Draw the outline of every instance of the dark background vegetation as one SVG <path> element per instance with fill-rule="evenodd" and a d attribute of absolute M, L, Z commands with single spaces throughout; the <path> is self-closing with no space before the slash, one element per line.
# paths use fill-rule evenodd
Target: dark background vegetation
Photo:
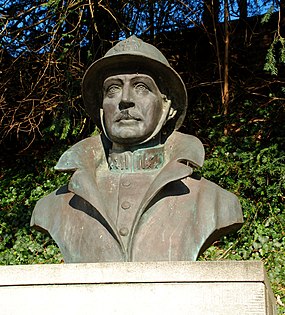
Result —
<path fill-rule="evenodd" d="M 37 200 L 67 181 L 70 174 L 58 174 L 52 169 L 61 153 L 72 144 L 98 131 L 84 111 L 80 90 L 81 80 L 87 67 L 120 40 L 134 34 L 155 45 L 166 55 L 171 64 L 183 77 L 189 93 L 189 107 L 186 119 L 181 131 L 198 136 L 206 147 L 206 161 L 202 171 L 204 176 L 238 195 L 243 207 L 245 224 L 238 233 L 225 237 L 210 247 L 200 259 L 211 260 L 231 259 L 244 260 L 262 260 L 268 273 L 279 307 L 279 314 L 285 312 L 285 230 L 284 191 L 285 181 L 284 158 L 285 51 L 285 1 L 229 0 L 140 1 L 48 0 L 0 0 L 0 116 L 1 152 L 0 194 L 1 200 L 0 223 L 0 264 L 61 263 L 62 258 L 57 247 L 50 238 L 28 228 L 31 212 Z"/>

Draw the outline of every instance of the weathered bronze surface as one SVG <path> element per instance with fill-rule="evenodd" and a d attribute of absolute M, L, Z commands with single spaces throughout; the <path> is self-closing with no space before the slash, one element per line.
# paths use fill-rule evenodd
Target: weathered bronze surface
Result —
<path fill-rule="evenodd" d="M 154 47 L 132 36 L 116 45 L 102 58 L 91 65 L 83 79 L 83 96 L 87 112 L 104 131 L 102 135 L 88 138 L 74 145 L 62 155 L 55 168 L 62 172 L 70 171 L 75 172 L 68 184 L 38 201 L 31 219 L 31 226 L 49 233 L 58 245 L 66 262 L 148 261 L 160 261 L 195 260 L 210 245 L 221 236 L 238 229 L 242 225 L 243 219 L 240 204 L 236 196 L 207 180 L 193 175 L 193 170 L 202 166 L 204 159 L 204 151 L 202 143 L 195 137 L 177 132 L 183 121 L 187 105 L 187 95 L 185 87 L 180 77 L 169 65 L 162 53 Z"/>

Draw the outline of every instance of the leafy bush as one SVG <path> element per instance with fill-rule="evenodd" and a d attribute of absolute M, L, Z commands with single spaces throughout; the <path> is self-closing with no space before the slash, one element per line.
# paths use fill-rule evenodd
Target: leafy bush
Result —
<path fill-rule="evenodd" d="M 31 214 L 36 202 L 42 197 L 67 182 L 68 175 L 55 172 L 53 168 L 60 153 L 54 150 L 48 154 L 45 159 L 41 160 L 36 157 L 30 157 L 25 160 L 21 159 L 16 161 L 14 167 L 4 170 L 0 186 L 1 205 L 0 218 L 0 264 L 23 264 L 46 263 L 58 263 L 62 262 L 62 257 L 58 248 L 49 236 L 37 232 L 31 229 L 29 225 Z"/>
<path fill-rule="evenodd" d="M 213 181 L 230 190 L 239 196 L 244 214 L 245 222 L 241 230 L 235 236 L 227 236 L 217 243 L 204 254 L 204 259 L 223 259 L 246 260 L 263 260 L 268 271 L 271 283 L 276 293 L 283 297 L 285 293 L 284 285 L 285 281 L 285 219 L 282 192 L 285 187 L 285 175 L 284 160 L 279 155 L 277 145 L 273 145 L 263 149 L 258 148 L 251 151 L 231 151 L 226 147 L 217 146 L 214 150 L 211 157 L 206 161 L 204 169 L 204 176 Z"/>
<path fill-rule="evenodd" d="M 208 148 L 208 155 L 203 168 L 203 176 L 236 194 L 239 198 L 243 210 L 245 222 L 242 228 L 237 233 L 225 237 L 209 248 L 200 259 L 205 260 L 219 260 L 223 259 L 244 260 L 262 260 L 268 273 L 271 284 L 275 295 L 281 299 L 281 303 L 285 303 L 285 224 L 284 201 L 285 177 L 284 156 L 284 138 L 280 137 L 281 129 L 276 133 L 277 137 L 272 137 L 272 128 L 270 128 L 271 138 L 263 140 L 259 136 L 261 130 L 265 129 L 266 120 L 260 118 L 255 126 L 248 123 L 253 119 L 246 119 L 243 114 L 243 118 L 237 117 L 233 118 L 235 126 L 239 125 L 237 134 L 233 137 L 227 137 L 222 134 L 227 123 L 219 121 L 215 130 L 211 130 L 211 139 L 216 139 Z M 283 314 L 285 307 L 280 307 L 279 312 Z M 269 111 L 265 110 L 262 117 L 268 115 Z"/>

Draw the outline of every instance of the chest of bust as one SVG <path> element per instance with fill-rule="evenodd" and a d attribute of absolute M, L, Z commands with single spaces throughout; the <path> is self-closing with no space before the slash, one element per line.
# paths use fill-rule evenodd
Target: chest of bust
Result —
<path fill-rule="evenodd" d="M 103 176 L 98 176 L 97 184 L 104 201 L 105 210 L 106 214 L 116 227 L 121 237 L 123 243 L 126 249 L 129 241 L 131 231 L 140 209 L 141 209 L 143 199 L 151 183 L 157 174 L 157 171 L 146 171 L 148 172 L 134 173 L 112 172 L 105 173 Z"/>

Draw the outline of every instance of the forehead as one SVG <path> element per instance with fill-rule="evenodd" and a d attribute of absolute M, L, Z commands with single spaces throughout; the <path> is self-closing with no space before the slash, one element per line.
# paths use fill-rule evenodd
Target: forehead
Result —
<path fill-rule="evenodd" d="M 105 85 L 111 81 L 119 81 L 124 82 L 142 80 L 142 81 L 147 83 L 147 82 L 157 87 L 157 86 L 154 80 L 151 76 L 144 74 L 137 73 L 135 74 L 121 74 L 110 76 L 106 78 L 103 84 Z"/>

